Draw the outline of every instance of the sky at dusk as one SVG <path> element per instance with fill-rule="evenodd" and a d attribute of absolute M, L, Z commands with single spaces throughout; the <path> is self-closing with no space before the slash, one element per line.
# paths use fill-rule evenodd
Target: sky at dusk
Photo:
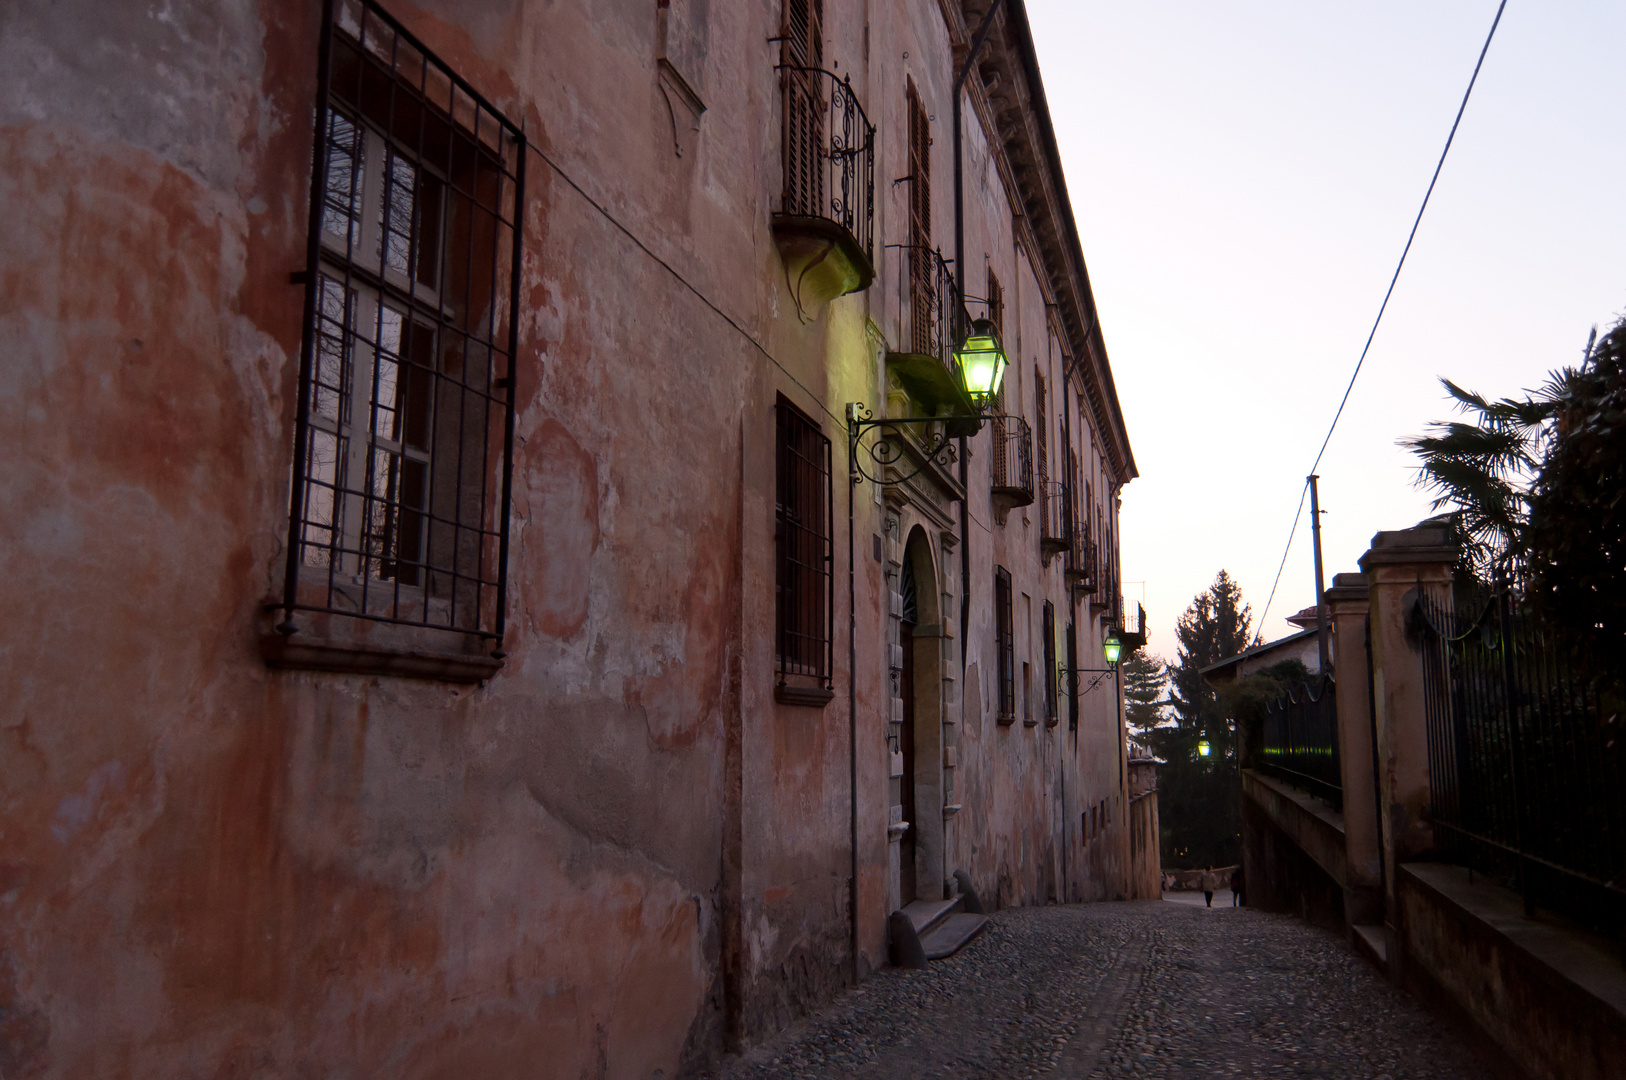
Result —
<path fill-rule="evenodd" d="M 1130 607 L 1145 596 L 1152 652 L 1174 658 L 1174 620 L 1222 567 L 1237 578 L 1257 618 L 1271 589 L 1304 482 L 1381 302 L 1497 7 L 1495 1 L 1354 3 L 1028 0 L 1029 14 L 1109 355 L 1141 476 L 1123 491 L 1123 588 Z M 1510 0 L 1398 286 L 1319 471 L 1327 574 L 1354 570 L 1374 531 L 1407 527 L 1430 513 L 1427 496 L 1412 487 L 1412 457 L 1395 442 L 1452 413 L 1437 376 L 1497 397 L 1540 385 L 1549 369 L 1579 360 L 1590 327 L 1605 327 L 1626 308 L 1626 69 L 1618 55 L 1626 34 L 1626 4 Z M 1263 631 L 1269 640 L 1293 631 L 1283 618 L 1314 601 L 1307 507 Z"/>

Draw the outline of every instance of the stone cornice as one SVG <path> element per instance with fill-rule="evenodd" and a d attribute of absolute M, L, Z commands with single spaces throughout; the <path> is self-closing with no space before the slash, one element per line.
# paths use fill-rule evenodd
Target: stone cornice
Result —
<path fill-rule="evenodd" d="M 1063 172 L 1023 0 L 1005 0 L 966 88 L 973 112 L 978 117 L 1011 204 L 1015 232 L 1037 269 L 1042 268 L 1046 303 L 1054 306 L 1079 389 L 1101 442 L 1117 488 L 1138 475 L 1111 372 Z M 990 0 L 940 0 L 954 45 L 956 66 L 963 61 L 970 27 L 979 24 Z"/>

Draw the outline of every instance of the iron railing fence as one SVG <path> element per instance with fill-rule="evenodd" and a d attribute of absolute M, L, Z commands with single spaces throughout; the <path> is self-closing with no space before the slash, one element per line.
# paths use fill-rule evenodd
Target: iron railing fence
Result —
<path fill-rule="evenodd" d="M 1003 497 L 1010 506 L 1029 505 L 1034 499 L 1033 454 L 1031 428 L 1023 417 L 1011 415 L 996 415 L 991 418 L 992 439 L 991 484 L 992 494 Z"/>
<path fill-rule="evenodd" d="M 849 80 L 820 68 L 781 64 L 784 185 L 779 212 L 788 216 L 820 218 L 840 224 L 850 233 L 867 259 L 873 260 L 873 225 L 875 132 Z"/>
<path fill-rule="evenodd" d="M 1074 520 L 1073 528 L 1064 577 L 1077 593 L 1084 595 L 1094 594 L 1102 585 L 1099 551 L 1087 518 Z"/>
<path fill-rule="evenodd" d="M 1041 522 L 1040 539 L 1041 551 L 1047 557 L 1067 551 L 1072 543 L 1074 525 L 1071 492 L 1065 483 L 1057 481 L 1046 481 L 1040 484 L 1040 514 Z"/>
<path fill-rule="evenodd" d="M 1410 623 L 1422 644 L 1433 820 L 1437 845 L 1448 858 L 1520 890 L 1528 913 L 1538 904 L 1616 936 L 1626 931 L 1626 713 L 1618 692 L 1605 686 L 1581 651 L 1588 647 L 1526 609 L 1516 580 L 1488 586 L 1478 582 L 1458 583 L 1454 603 L 1420 595 Z"/>
<path fill-rule="evenodd" d="M 936 357 L 950 373 L 955 370 L 954 345 L 960 327 L 969 325 L 969 316 L 964 310 L 952 270 L 936 249 L 918 245 L 887 245 L 888 251 L 897 251 L 899 318 L 898 351 Z"/>
<path fill-rule="evenodd" d="M 1341 811 L 1343 794 L 1338 739 L 1335 682 L 1331 675 L 1322 675 L 1286 692 L 1281 698 L 1267 704 L 1260 755 L 1255 763 L 1261 770 L 1327 800 Z"/>

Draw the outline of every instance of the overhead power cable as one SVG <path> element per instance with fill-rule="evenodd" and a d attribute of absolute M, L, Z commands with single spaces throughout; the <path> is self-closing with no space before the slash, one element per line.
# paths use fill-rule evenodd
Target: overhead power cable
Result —
<path fill-rule="evenodd" d="M 1502 16 L 1507 0 L 1501 0 L 1433 174 L 1373 324 L 1328 430 L 1308 473 L 1316 472 L 1349 398 L 1387 307 L 1456 134 L 1483 63 Z M 1303 509 L 1304 489 L 1301 494 L 1282 559 L 1268 599 L 1258 625 L 1262 631 L 1281 578 Z"/>

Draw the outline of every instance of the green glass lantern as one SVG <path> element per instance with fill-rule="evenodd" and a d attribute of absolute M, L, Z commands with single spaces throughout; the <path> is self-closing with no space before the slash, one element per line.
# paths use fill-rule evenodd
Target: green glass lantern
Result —
<path fill-rule="evenodd" d="M 985 318 L 973 322 L 970 333 L 955 352 L 965 391 L 979 410 L 985 409 L 998 394 L 1006 365 L 1006 357 L 992 323 Z"/>
<path fill-rule="evenodd" d="M 1117 631 L 1113 629 L 1109 634 L 1104 643 L 1104 652 L 1106 661 L 1109 667 L 1116 667 L 1121 656 L 1122 644 Z"/>
<path fill-rule="evenodd" d="M 1200 739 L 1197 746 L 1199 756 L 1207 758 L 1211 753 L 1211 743 L 1206 739 Z"/>

